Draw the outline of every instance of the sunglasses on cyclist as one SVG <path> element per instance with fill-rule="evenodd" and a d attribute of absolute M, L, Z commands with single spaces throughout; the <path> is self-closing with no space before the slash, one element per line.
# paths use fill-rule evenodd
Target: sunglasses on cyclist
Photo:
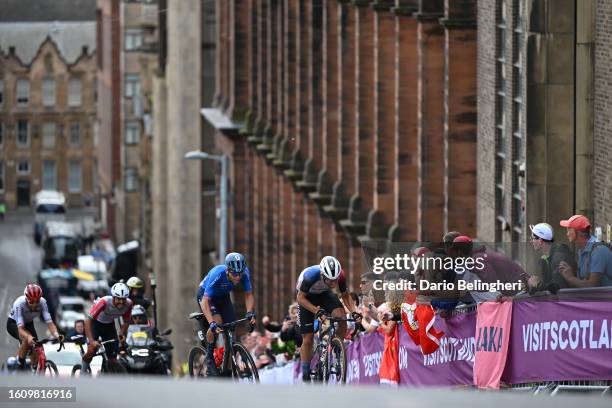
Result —
<path fill-rule="evenodd" d="M 237 272 L 231 269 L 229 269 L 229 272 L 232 276 L 237 277 L 238 277 L 242 276 L 243 272 Z"/>

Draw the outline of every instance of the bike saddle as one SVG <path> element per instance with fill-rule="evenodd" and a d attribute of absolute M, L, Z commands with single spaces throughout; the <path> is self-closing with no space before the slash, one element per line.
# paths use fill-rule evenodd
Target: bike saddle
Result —
<path fill-rule="evenodd" d="M 196 312 L 189 314 L 189 319 L 193 319 L 200 320 L 204 317 L 204 314 L 200 312 L 201 313 Z"/>

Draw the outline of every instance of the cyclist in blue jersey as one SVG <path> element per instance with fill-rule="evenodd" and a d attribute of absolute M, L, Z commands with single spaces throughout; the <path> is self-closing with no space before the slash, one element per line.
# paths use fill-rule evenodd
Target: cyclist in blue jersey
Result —
<path fill-rule="evenodd" d="M 308 267 L 300 273 L 297 283 L 297 301 L 299 305 L 298 316 L 298 323 L 303 340 L 300 352 L 303 380 L 306 382 L 310 381 L 310 363 L 312 356 L 315 318 L 323 320 L 329 315 L 340 318 L 345 316 L 345 310 L 337 295 L 332 293 L 332 289 L 338 289 L 344 303 L 351 313 L 353 318 L 360 322 L 361 315 L 357 312 L 353 301 L 347 289 L 345 275 L 338 260 L 331 256 L 325 256 L 318 265 Z M 346 332 L 346 321 L 341 321 L 335 335 L 342 340 Z"/>
<path fill-rule="evenodd" d="M 234 252 L 227 255 L 224 264 L 213 267 L 201 282 L 197 292 L 197 302 L 205 318 L 201 320 L 202 330 L 206 332 L 207 350 L 207 375 L 219 375 L 214 360 L 215 335 L 219 324 L 235 321 L 235 312 L 230 297 L 230 293 L 236 285 L 242 283 L 245 294 L 246 318 L 251 319 L 251 324 L 255 325 L 254 298 L 250 281 L 250 274 L 243 255 Z"/>

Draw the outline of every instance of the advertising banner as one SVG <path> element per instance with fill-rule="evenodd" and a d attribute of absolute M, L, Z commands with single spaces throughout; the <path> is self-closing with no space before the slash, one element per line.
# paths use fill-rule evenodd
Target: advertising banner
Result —
<path fill-rule="evenodd" d="M 490 388 L 499 389 L 501 377 L 504 371 L 507 355 L 510 333 L 512 317 L 512 302 L 485 302 L 478 305 L 477 314 L 475 351 L 474 374 L 474 384 L 480 388 Z"/>

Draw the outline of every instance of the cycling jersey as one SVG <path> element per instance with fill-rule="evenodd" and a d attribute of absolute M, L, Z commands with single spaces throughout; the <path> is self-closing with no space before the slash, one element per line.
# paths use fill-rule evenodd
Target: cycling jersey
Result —
<path fill-rule="evenodd" d="M 318 294 L 330 291 L 330 287 L 324 282 L 319 265 L 314 265 L 309 267 L 308 267 L 301 272 L 297 281 L 296 289 L 309 294 Z M 342 270 L 338 279 L 338 287 L 341 293 L 345 293 L 347 289 L 344 271 Z"/>
<path fill-rule="evenodd" d="M 112 296 L 108 295 L 98 299 L 89 311 L 88 316 L 92 319 L 104 324 L 108 324 L 113 323 L 114 319 L 122 316 L 125 322 L 129 322 L 131 318 L 131 313 L 133 305 L 132 300 L 128 299 L 122 308 L 117 308 L 112 302 Z"/>
<path fill-rule="evenodd" d="M 35 317 L 40 315 L 46 324 L 52 322 L 52 318 L 49 312 L 47 302 L 45 298 L 41 298 L 39 303 L 32 310 L 27 303 L 26 296 L 22 295 L 15 300 L 9 313 L 8 317 L 14 320 L 19 328 L 33 321 Z"/>
<path fill-rule="evenodd" d="M 197 294 L 197 300 L 199 304 L 204 295 L 209 298 L 215 297 L 219 297 L 227 295 L 234 289 L 235 285 L 231 282 L 227 276 L 227 268 L 224 264 L 215 266 L 211 269 L 202 281 L 199 286 Z M 250 273 L 248 267 L 245 267 L 245 271 L 242 275 L 241 281 L 245 292 L 251 292 L 252 290 L 250 279 Z"/>

